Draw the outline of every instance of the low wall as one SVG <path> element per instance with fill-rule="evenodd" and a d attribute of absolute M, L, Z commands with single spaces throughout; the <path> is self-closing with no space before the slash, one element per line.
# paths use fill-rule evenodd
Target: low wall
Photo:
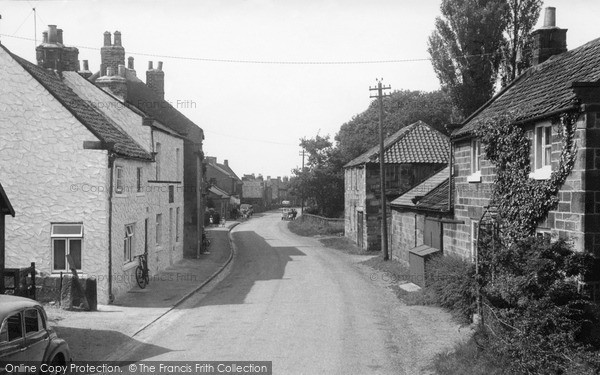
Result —
<path fill-rule="evenodd" d="M 299 219 L 313 223 L 321 227 L 330 229 L 333 233 L 334 232 L 344 233 L 345 219 L 341 218 L 337 219 L 338 218 L 327 218 L 315 215 L 305 213 L 300 216 Z"/>

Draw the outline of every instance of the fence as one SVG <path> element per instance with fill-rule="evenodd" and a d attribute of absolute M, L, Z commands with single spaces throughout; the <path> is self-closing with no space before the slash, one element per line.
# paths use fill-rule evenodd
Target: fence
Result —
<path fill-rule="evenodd" d="M 310 222 L 315 224 L 322 228 L 327 228 L 329 232 L 336 233 L 343 233 L 344 231 L 345 220 L 343 219 L 331 218 L 327 218 L 315 215 L 303 213 L 300 217 L 301 220 Z"/>
<path fill-rule="evenodd" d="M 23 268 L 5 268 L 3 273 L 4 281 L 4 293 L 19 296 L 35 299 L 36 297 L 36 279 L 35 264 L 33 261 L 29 267 Z"/>

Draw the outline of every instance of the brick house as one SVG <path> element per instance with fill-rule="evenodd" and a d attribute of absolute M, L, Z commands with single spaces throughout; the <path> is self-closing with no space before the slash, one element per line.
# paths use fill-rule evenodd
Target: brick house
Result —
<path fill-rule="evenodd" d="M 419 183 L 445 167 L 448 161 L 449 149 L 448 137 L 421 121 L 419 121 L 401 129 L 391 136 L 384 140 L 384 153 L 386 185 L 386 201 L 390 202 Z M 361 247 L 370 250 L 381 250 L 381 232 L 380 228 L 381 214 L 380 205 L 379 146 L 375 146 L 369 150 L 345 165 L 345 235 Z"/>
<path fill-rule="evenodd" d="M 472 258 L 477 251 L 476 244 L 479 222 L 490 204 L 490 191 L 495 178 L 495 168 L 482 155 L 480 140 L 473 134 L 478 121 L 511 110 L 517 110 L 520 116 L 517 120 L 523 127 L 532 145 L 530 155 L 531 169 L 530 178 L 540 180 L 548 179 L 558 167 L 563 144 L 560 129 L 555 123 L 559 115 L 569 112 L 577 112 L 577 119 L 574 139 L 577 151 L 574 166 L 558 194 L 559 204 L 536 229 L 537 235 L 569 239 L 577 251 L 589 251 L 600 256 L 600 83 L 600 38 L 567 52 L 566 43 L 566 29 L 561 29 L 552 24 L 553 12 L 546 11 L 547 18 L 544 27 L 531 33 L 534 39 L 534 66 L 518 77 L 460 125 L 452 134 L 454 173 L 453 222 L 443 225 L 443 252 L 458 254 L 465 258 Z"/>
<path fill-rule="evenodd" d="M 129 57 L 125 67 L 125 50 L 122 44 L 122 34 L 118 31 L 114 31 L 114 40 L 107 30 L 104 34 L 104 42 L 101 48 L 101 63 L 100 70 L 93 74 L 84 67 L 85 76 L 92 82 L 108 90 L 114 95 L 123 99 L 123 103 L 145 115 L 165 128 L 177 133 L 183 137 L 183 146 L 180 156 L 183 166 L 183 175 L 176 181 L 161 180 L 165 184 L 172 182 L 182 182 L 184 187 L 183 192 L 183 213 L 184 217 L 183 228 L 184 257 L 196 257 L 201 250 L 201 234 L 203 230 L 203 220 L 206 196 L 204 190 L 206 183 L 203 168 L 203 157 L 202 145 L 204 138 L 203 130 L 166 101 L 164 87 L 165 75 L 160 61 L 155 69 L 151 60 L 146 73 L 146 83 L 139 79 L 135 70 L 133 57 Z"/>

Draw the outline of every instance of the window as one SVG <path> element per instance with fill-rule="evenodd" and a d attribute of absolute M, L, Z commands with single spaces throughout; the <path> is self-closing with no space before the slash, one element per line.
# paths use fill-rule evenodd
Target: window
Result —
<path fill-rule="evenodd" d="M 174 201 L 174 185 L 169 185 L 168 190 L 168 201 L 169 203 L 173 203 Z"/>
<path fill-rule="evenodd" d="M 176 209 L 175 228 L 175 241 L 178 242 L 179 242 L 179 234 L 180 228 L 179 230 L 180 222 L 180 207 L 177 207 Z"/>
<path fill-rule="evenodd" d="M 29 309 L 25 310 L 24 314 L 25 328 L 25 334 L 26 336 L 32 333 L 35 333 L 39 331 L 44 329 L 44 325 L 43 320 L 37 309 L 33 308 L 34 309 Z"/>
<path fill-rule="evenodd" d="M 156 228 L 155 232 L 156 238 L 156 246 L 160 246 L 162 238 L 162 214 L 157 214 L 156 217 Z"/>
<path fill-rule="evenodd" d="M 160 180 L 161 172 L 161 143 L 156 142 L 155 153 L 156 173 L 156 180 Z"/>
<path fill-rule="evenodd" d="M 531 178 L 540 179 L 547 179 L 550 177 L 551 171 L 552 133 L 551 125 L 547 124 L 536 127 L 533 133 L 532 145 L 533 149 L 533 160 L 531 163 L 532 168 Z M 531 133 L 528 134 L 531 138 Z"/>
<path fill-rule="evenodd" d="M 386 165 L 385 168 L 385 187 L 389 189 L 394 188 L 398 188 L 399 186 L 398 182 L 400 174 L 400 166 L 398 165 Z"/>
<path fill-rule="evenodd" d="M 141 167 L 139 167 L 137 168 L 136 177 L 136 191 L 137 193 L 141 193 L 143 188 L 142 183 L 143 172 Z"/>
<path fill-rule="evenodd" d="M 180 169 L 181 165 L 180 154 L 180 149 L 178 148 L 176 148 L 176 180 L 178 180 L 178 182 L 181 178 Z"/>
<path fill-rule="evenodd" d="M 123 194 L 124 189 L 123 187 L 124 183 L 123 179 L 124 181 L 123 167 L 119 166 L 116 166 L 115 171 L 115 193 L 118 194 Z"/>
<path fill-rule="evenodd" d="M 76 270 L 82 270 L 82 254 L 83 224 L 68 224 L 52 224 L 51 234 L 52 244 L 53 268 L 51 269 L 55 272 L 70 270 L 73 266 Z M 69 255 L 73 264 L 69 265 L 68 259 Z"/>
<path fill-rule="evenodd" d="M 466 181 L 471 182 L 481 182 L 481 143 L 479 139 L 475 139 L 471 141 L 471 150 L 470 165 L 471 163 L 470 170 L 471 174 Z"/>
<path fill-rule="evenodd" d="M 8 317 L 4 320 L 0 329 L 0 342 L 10 342 L 18 340 L 23 338 L 23 331 L 21 313 L 17 313 Z"/>
<path fill-rule="evenodd" d="M 173 241 L 173 208 L 170 208 L 169 211 L 169 224 L 168 222 L 169 228 L 169 245 L 170 247 Z"/>
<path fill-rule="evenodd" d="M 536 237 L 539 238 L 543 239 L 548 242 L 552 242 L 552 238 L 550 229 L 547 229 L 539 228 L 537 229 L 536 230 Z"/>
<path fill-rule="evenodd" d="M 130 262 L 133 260 L 132 255 L 133 242 L 134 232 L 134 224 L 130 224 L 125 226 L 124 247 L 124 262 Z"/>

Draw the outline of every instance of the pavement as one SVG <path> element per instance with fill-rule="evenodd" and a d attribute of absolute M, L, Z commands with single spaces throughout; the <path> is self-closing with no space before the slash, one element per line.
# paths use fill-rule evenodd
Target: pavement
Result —
<path fill-rule="evenodd" d="M 234 255 L 229 235 L 230 230 L 240 222 L 230 221 L 223 226 L 206 228 L 207 236 L 212 240 L 208 254 L 203 254 L 197 259 L 184 259 L 151 277 L 146 289 L 141 289 L 136 285 L 126 294 L 117 298 L 112 305 L 98 305 L 98 311 L 66 311 L 54 306 L 45 306 L 49 321 L 60 337 L 68 341 L 74 359 L 87 361 L 110 359 L 114 354 L 115 348 L 133 343 L 139 333 L 152 324 L 160 324 L 160 318 L 183 303 L 188 298 L 198 292 L 214 279 L 219 277 L 232 261 Z"/>

